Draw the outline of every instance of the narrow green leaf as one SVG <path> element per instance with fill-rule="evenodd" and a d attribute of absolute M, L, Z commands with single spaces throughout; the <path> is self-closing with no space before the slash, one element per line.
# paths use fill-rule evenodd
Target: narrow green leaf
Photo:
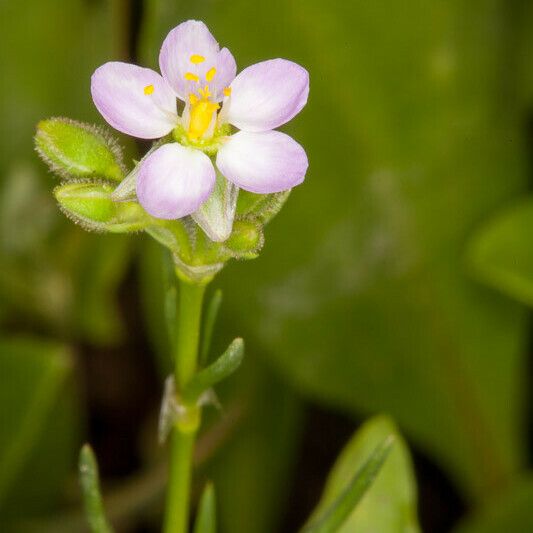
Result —
<path fill-rule="evenodd" d="M 216 533 L 216 505 L 215 492 L 213 483 L 209 482 L 205 487 L 200 500 L 195 524 L 194 533 Z"/>
<path fill-rule="evenodd" d="M 240 338 L 235 338 L 227 349 L 217 360 L 194 376 L 183 392 L 183 398 L 185 402 L 192 403 L 196 401 L 204 391 L 209 389 L 233 373 L 238 368 L 242 361 L 244 353 L 244 341 Z"/>
<path fill-rule="evenodd" d="M 223 297 L 223 292 L 218 288 L 214 293 L 209 303 L 205 316 L 203 328 L 203 338 L 200 355 L 200 365 L 205 365 L 208 360 L 209 352 L 211 345 L 212 336 Z"/>
<path fill-rule="evenodd" d="M 302 533 L 334 533 L 340 528 L 350 515 L 372 484 L 380 471 L 391 449 L 394 440 L 394 436 L 390 435 L 377 447 L 358 471 L 347 486 L 333 502 L 330 506 L 325 509 L 307 525 L 302 529 Z"/>
<path fill-rule="evenodd" d="M 124 176 L 121 152 L 115 140 L 104 130 L 91 125 L 78 122 L 64 118 L 54 118 L 42 121 L 38 124 L 35 139 L 36 148 L 39 154 L 52 170 L 65 178 L 94 177 L 106 178 L 115 181 L 121 181 Z"/>
<path fill-rule="evenodd" d="M 90 446 L 87 444 L 81 448 L 79 463 L 80 481 L 86 515 L 91 529 L 91 533 L 112 533 L 113 530 L 106 518 L 101 494 L 98 469 L 96 458 Z"/>

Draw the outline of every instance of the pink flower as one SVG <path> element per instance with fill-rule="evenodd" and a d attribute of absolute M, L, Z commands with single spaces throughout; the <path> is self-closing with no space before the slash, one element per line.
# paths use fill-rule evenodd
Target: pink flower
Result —
<path fill-rule="evenodd" d="M 236 74 L 236 62 L 227 48 L 221 49 L 203 22 L 187 21 L 174 28 L 164 40 L 159 57 L 161 75 L 153 70 L 122 62 L 109 62 L 98 68 L 92 76 L 91 91 L 95 105 L 108 123 L 121 132 L 143 139 L 156 139 L 172 133 L 173 141 L 162 145 L 143 159 L 137 174 L 137 197 L 144 209 L 156 218 L 175 219 L 194 213 L 208 198 L 213 190 L 217 171 L 210 156 L 216 157 L 216 167 L 223 176 L 238 187 L 251 192 L 266 194 L 290 189 L 303 181 L 308 165 L 305 150 L 287 134 L 273 130 L 292 119 L 306 104 L 309 90 L 309 75 L 303 67 L 284 59 L 274 59 L 255 64 Z M 176 97 L 185 103 L 182 114 L 178 115 Z M 232 134 L 232 126 L 241 130 Z"/>

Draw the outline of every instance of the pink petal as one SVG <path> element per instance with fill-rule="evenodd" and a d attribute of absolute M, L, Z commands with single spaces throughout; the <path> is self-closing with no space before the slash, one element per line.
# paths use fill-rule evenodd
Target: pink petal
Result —
<path fill-rule="evenodd" d="M 137 179 L 137 196 L 140 203 L 147 212 L 156 218 L 167 219 L 177 219 L 194 213 L 212 192 L 215 182 L 215 170 L 208 156 L 198 150 L 184 147 L 177 143 L 170 143 L 162 146 L 150 155 L 142 162 Z"/>
<path fill-rule="evenodd" d="M 135 137 L 146 139 L 153 139 L 161 137 L 169 133 L 177 124 L 176 98 L 171 89 L 162 77 L 153 70 L 121 62 L 108 62 L 97 69 L 93 74 L 91 80 L 91 91 L 93 100 L 97 108 L 107 122 L 117 130 Z M 146 95 L 145 90 L 153 92 Z"/>
<path fill-rule="evenodd" d="M 191 20 L 179 25 L 168 34 L 163 43 L 159 58 L 161 72 L 173 89 L 178 97 L 186 101 L 190 93 L 197 93 L 198 89 L 208 84 L 213 95 L 222 95 L 222 90 L 233 80 L 236 70 L 235 61 L 230 52 L 226 49 L 219 50 L 219 45 L 203 22 Z M 216 74 L 210 83 L 206 79 L 206 74 L 211 68 L 216 68 Z M 199 82 L 189 81 L 184 78 L 187 72 L 198 76 Z M 191 62 L 191 56 L 201 56 L 204 60 L 200 63 Z"/>
<path fill-rule="evenodd" d="M 295 116 L 306 104 L 309 91 L 309 76 L 307 70 L 295 63 L 284 59 L 274 59 L 254 64 L 241 71 L 231 84 L 231 95 L 225 104 L 225 115 L 228 122 L 243 130 L 253 132 L 267 131 L 275 128 L 287 122 Z"/>
<path fill-rule="evenodd" d="M 240 131 L 230 137 L 227 143 L 218 151 L 216 163 L 218 168 L 225 177 L 239 187 L 251 192 L 266 194 L 287 190 L 301 183 L 304 179 L 308 164 L 307 156 L 302 146 L 289 136 L 281 132 L 276 131 L 260 132 L 250 132 Z"/>

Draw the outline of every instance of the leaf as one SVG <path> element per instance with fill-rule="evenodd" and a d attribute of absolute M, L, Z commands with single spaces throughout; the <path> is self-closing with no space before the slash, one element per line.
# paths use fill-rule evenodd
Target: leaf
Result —
<path fill-rule="evenodd" d="M 458 527 L 454 529 L 454 533 L 501 533 L 506 531 L 511 532 L 526 532 L 533 531 L 533 508 L 531 504 L 533 500 L 533 477 L 529 474 L 512 486 L 490 500 L 485 507 L 473 512 L 471 516 L 462 521 Z"/>
<path fill-rule="evenodd" d="M 393 440 L 388 438 L 376 448 L 350 482 L 332 503 L 321 512 L 318 512 L 316 518 L 312 519 L 309 524 L 303 528 L 302 533 L 333 533 L 339 530 L 346 522 L 351 513 L 355 511 L 358 504 L 371 486 L 379 473 L 389 453 Z"/>
<path fill-rule="evenodd" d="M 473 238 L 469 245 L 468 256 L 469 264 L 475 277 L 480 280 L 527 305 L 533 305 L 533 238 L 531 231 L 533 224 L 533 199 L 527 199 L 505 210 L 493 218 L 481 228 Z"/>
<path fill-rule="evenodd" d="M 106 130 L 87 124 L 64 118 L 53 118 L 39 122 L 35 138 L 36 148 L 39 154 L 52 170 L 65 178 L 88 178 L 93 177 L 104 178 L 120 182 L 124 176 L 124 168 L 121 151 L 117 143 Z"/>
<path fill-rule="evenodd" d="M 86 515 L 91 528 L 92 533 L 110 533 L 113 531 L 106 517 L 100 489 L 100 485 L 97 461 L 95 456 L 90 446 L 86 444 L 82 448 L 80 453 L 79 464 L 80 481 Z"/>
<path fill-rule="evenodd" d="M 509 483 L 525 462 L 522 434 L 528 329 L 526 310 L 472 281 L 464 265 L 465 245 L 479 223 L 528 191 L 528 173 L 523 124 L 526 119 L 523 104 L 512 96 L 518 88 L 509 70 L 517 52 L 511 45 L 517 29 L 514 20 L 518 3 L 483 0 L 476 2 L 376 2 L 331 0 L 326 11 L 321 0 L 309 0 L 303 9 L 297 0 L 256 3 L 237 0 L 206 18 L 221 46 L 227 46 L 243 67 L 266 57 L 287 57 L 310 70 L 311 97 L 305 109 L 286 128 L 309 154 L 310 166 L 305 182 L 291 191 L 291 200 L 266 229 L 266 242 L 257 265 L 232 264 L 219 278 L 227 300 L 225 310 L 236 329 L 245 332 L 250 352 L 259 348 L 289 384 L 314 402 L 354 415 L 389 412 L 413 442 L 436 461 L 467 498 L 480 499 Z"/>
<path fill-rule="evenodd" d="M 69 385 L 72 369 L 70 355 L 61 344 L 21 338 L 0 340 L 0 373 L 2 380 L 0 391 L 0 522 L 21 518 L 20 509 L 24 509 L 24 518 L 44 512 L 58 500 L 66 475 L 72 465 L 74 447 L 78 424 L 73 394 Z"/>
<path fill-rule="evenodd" d="M 196 374 L 193 377 L 186 386 L 183 392 L 183 398 L 186 403 L 195 403 L 201 394 L 213 387 L 216 384 L 222 381 L 235 372 L 240 365 L 244 355 L 244 342 L 242 338 L 233 339 L 233 341 L 222 355 L 207 367 Z"/>
<path fill-rule="evenodd" d="M 329 532 L 349 533 L 355 531 L 359 533 L 415 533 L 420 531 L 416 516 L 416 486 L 408 450 L 392 421 L 384 416 L 378 416 L 365 423 L 341 452 L 328 478 L 321 500 L 302 533 Z"/>
<path fill-rule="evenodd" d="M 214 487 L 212 483 L 208 483 L 205 487 L 200 500 L 194 529 L 194 533 L 216 533 L 216 504 Z"/>

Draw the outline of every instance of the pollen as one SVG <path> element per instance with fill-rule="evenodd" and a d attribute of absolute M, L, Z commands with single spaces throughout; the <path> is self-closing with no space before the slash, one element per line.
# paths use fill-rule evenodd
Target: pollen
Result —
<path fill-rule="evenodd" d="M 231 87 L 225 87 L 223 90 L 223 94 L 228 97 L 230 96 L 232 91 Z"/>
<path fill-rule="evenodd" d="M 190 62 L 194 64 L 199 64 L 205 61 L 205 57 L 197 54 L 193 54 L 190 58 Z"/>
<path fill-rule="evenodd" d="M 199 81 L 199 77 L 195 74 L 190 72 L 187 72 L 184 76 L 185 79 L 189 81 L 193 81 L 197 82 Z"/>
<path fill-rule="evenodd" d="M 212 81 L 216 74 L 216 69 L 217 68 L 213 67 L 212 68 L 208 70 L 205 76 L 205 77 L 208 82 Z"/>
<path fill-rule="evenodd" d="M 189 95 L 189 100 L 190 104 L 194 106 L 194 105 L 198 103 L 199 99 L 195 94 L 191 93 Z"/>
<path fill-rule="evenodd" d="M 151 84 L 144 87 L 144 93 L 145 95 L 149 95 L 153 94 L 154 90 L 154 86 L 155 85 Z"/>
<path fill-rule="evenodd" d="M 210 90 L 209 92 L 209 87 L 206 85 L 202 90 L 201 87 L 198 91 L 200 94 L 204 99 L 208 99 L 211 95 Z"/>

